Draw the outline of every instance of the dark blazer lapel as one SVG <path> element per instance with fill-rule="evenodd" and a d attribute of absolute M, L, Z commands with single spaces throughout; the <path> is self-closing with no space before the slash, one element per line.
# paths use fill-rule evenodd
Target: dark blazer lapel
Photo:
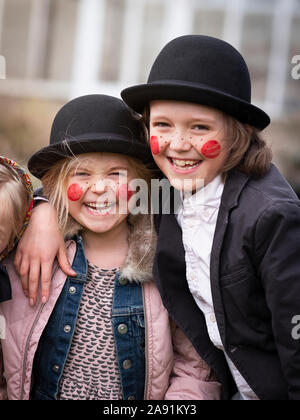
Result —
<path fill-rule="evenodd" d="M 182 240 L 182 232 L 173 212 L 172 214 L 164 214 L 160 216 L 157 248 L 154 263 L 153 273 L 155 282 L 160 292 L 164 305 L 167 309 L 171 317 L 191 341 L 201 357 L 217 372 L 219 379 L 224 384 L 223 393 L 223 398 L 227 399 L 234 387 L 231 376 L 222 351 L 216 348 L 210 340 L 207 329 L 204 316 L 197 305 L 189 289 L 186 277 L 186 273 L 185 252 Z M 173 199 L 172 193 L 169 198 Z"/>
<path fill-rule="evenodd" d="M 204 318 L 193 298 L 190 292 L 186 278 L 186 273 L 185 252 L 182 239 L 182 231 L 176 219 L 174 212 L 177 208 L 174 204 L 174 191 L 172 187 L 169 196 L 162 206 L 163 213 L 160 217 L 157 246 L 154 264 L 154 278 L 161 295 L 162 299 L 170 314 L 175 321 L 185 332 L 189 331 L 189 338 L 191 339 L 198 335 L 200 323 L 206 329 Z M 168 209 L 170 209 L 171 213 L 167 211 Z"/>
<path fill-rule="evenodd" d="M 182 232 L 173 213 L 170 215 L 164 214 L 161 219 L 158 241 L 154 265 L 154 276 L 155 282 L 159 290 L 164 304 L 173 319 L 176 323 L 186 334 L 204 359 L 210 360 L 209 353 L 217 350 L 210 341 L 207 330 L 204 317 L 202 313 L 199 309 L 189 289 L 186 277 L 186 272 L 185 253 L 182 241 Z"/>
<path fill-rule="evenodd" d="M 224 310 L 219 285 L 220 260 L 223 243 L 229 220 L 230 212 L 238 205 L 238 201 L 241 193 L 249 179 L 249 177 L 237 170 L 232 170 L 227 176 L 221 202 L 216 226 L 211 255 L 210 273 L 211 275 L 211 287 L 215 313 L 221 338 L 225 347 L 225 321 Z"/>

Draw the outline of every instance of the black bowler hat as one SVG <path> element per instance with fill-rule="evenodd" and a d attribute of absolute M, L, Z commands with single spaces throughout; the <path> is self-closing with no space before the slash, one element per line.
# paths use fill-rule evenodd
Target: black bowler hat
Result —
<path fill-rule="evenodd" d="M 149 76 L 148 83 L 130 87 L 122 91 L 121 95 L 124 100 L 131 108 L 140 113 L 151 100 L 176 100 L 201 104 L 221 110 L 241 121 L 262 130 L 270 124 L 270 118 L 264 111 L 251 104 L 251 83 L 248 68 L 241 54 L 227 42 L 211 37 L 199 35 L 188 35 L 174 39 L 164 47 L 154 62 Z"/>
<path fill-rule="evenodd" d="M 50 145 L 41 149 L 30 158 L 28 165 L 30 172 L 40 180 L 45 174 L 56 162 L 69 156 L 93 152 L 106 152 L 122 154 L 137 158 L 146 164 L 153 162 L 149 146 L 143 140 L 142 127 L 140 122 L 134 118 L 133 113 L 122 100 L 111 96 L 94 94 L 96 95 L 90 95 L 82 96 L 70 101 L 59 110 L 53 122 L 50 138 Z"/>

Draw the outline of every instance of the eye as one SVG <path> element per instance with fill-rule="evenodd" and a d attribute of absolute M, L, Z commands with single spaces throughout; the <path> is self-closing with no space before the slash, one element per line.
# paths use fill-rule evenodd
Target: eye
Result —
<path fill-rule="evenodd" d="M 202 124 L 196 124 L 192 126 L 192 129 L 200 131 L 201 130 L 210 130 L 210 127 L 207 126 Z"/>
<path fill-rule="evenodd" d="M 80 170 L 78 170 L 71 173 L 71 177 L 83 178 L 87 178 L 90 177 L 90 173 L 86 172 L 88 171 Z"/>
<path fill-rule="evenodd" d="M 107 175 L 112 176 L 127 176 L 127 171 L 123 170 L 117 170 L 112 172 L 111 172 Z"/>
<path fill-rule="evenodd" d="M 156 121 L 158 122 L 155 122 L 151 125 L 154 127 L 158 127 L 162 128 L 166 127 L 170 127 L 170 124 L 166 122 L 160 121 Z"/>
<path fill-rule="evenodd" d="M 90 174 L 86 172 L 82 171 L 78 172 L 74 175 L 82 177 L 89 176 Z"/>

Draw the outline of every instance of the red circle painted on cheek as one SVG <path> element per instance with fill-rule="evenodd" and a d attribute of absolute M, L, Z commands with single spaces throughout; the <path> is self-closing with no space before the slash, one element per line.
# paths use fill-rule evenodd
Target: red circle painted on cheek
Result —
<path fill-rule="evenodd" d="M 155 136 L 151 136 L 150 140 L 150 144 L 151 150 L 153 154 L 153 155 L 157 155 L 159 152 L 159 142 L 157 137 Z"/>
<path fill-rule="evenodd" d="M 76 201 L 80 200 L 83 194 L 83 191 L 80 185 L 76 183 L 69 186 L 67 194 L 68 194 L 68 199 L 71 201 Z"/>
<path fill-rule="evenodd" d="M 122 184 L 119 188 L 118 193 L 119 199 L 129 201 L 132 196 L 134 193 L 135 192 L 131 190 L 128 184 Z"/>
<path fill-rule="evenodd" d="M 210 159 L 213 159 L 219 156 L 221 151 L 221 146 L 219 142 L 215 140 L 209 140 L 211 141 L 207 141 L 202 147 L 201 150 L 201 154 L 206 157 Z"/>

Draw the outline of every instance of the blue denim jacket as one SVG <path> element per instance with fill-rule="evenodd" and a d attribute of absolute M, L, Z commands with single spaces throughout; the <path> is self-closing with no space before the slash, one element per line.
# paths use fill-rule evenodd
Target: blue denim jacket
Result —
<path fill-rule="evenodd" d="M 31 398 L 37 400 L 56 400 L 60 380 L 71 345 L 82 295 L 87 275 L 88 266 L 81 237 L 76 237 L 77 248 L 72 267 L 77 273 L 76 278 L 68 277 L 40 340 L 34 361 L 33 376 L 33 387 Z M 118 364 L 120 372 L 123 395 L 124 400 L 143 399 L 145 379 L 145 330 L 142 285 L 135 283 L 131 283 L 120 277 L 119 272 L 115 278 L 115 282 L 112 313 L 112 319 Z"/>

